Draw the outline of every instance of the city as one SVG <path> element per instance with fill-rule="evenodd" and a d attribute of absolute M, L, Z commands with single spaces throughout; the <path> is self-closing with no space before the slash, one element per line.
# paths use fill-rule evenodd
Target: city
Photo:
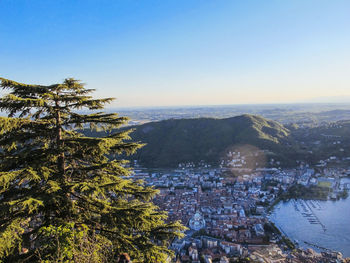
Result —
<path fill-rule="evenodd" d="M 197 167 L 193 164 L 180 164 L 178 169 L 170 170 L 150 171 L 146 169 L 136 168 L 132 179 L 145 181 L 146 185 L 156 187 L 160 192 L 154 201 L 161 209 L 167 211 L 169 216 L 168 221 L 179 220 L 189 228 L 184 239 L 174 240 L 171 247 L 176 253 L 178 262 L 239 262 L 240 259 L 249 258 L 258 262 L 287 262 L 292 259 L 296 262 L 341 262 L 342 257 L 341 253 L 324 248 L 320 254 L 309 248 L 320 249 L 316 244 L 308 244 L 309 249 L 297 249 L 299 245 L 297 240 L 291 240 L 278 229 L 269 219 L 269 212 L 283 197 L 291 188 L 297 186 L 310 189 L 322 188 L 328 193 L 320 199 L 339 199 L 341 194 L 346 193 L 350 189 L 350 184 L 340 184 L 340 178 L 350 176 L 350 169 L 322 167 L 316 171 L 304 164 L 297 168 L 293 169 L 263 168 L 250 169 L 244 168 L 244 161 L 249 156 L 241 156 L 240 152 L 228 153 L 232 160 L 215 169 L 203 163 Z M 309 204 L 299 203 L 300 209 L 304 208 L 308 212 L 313 207 L 305 208 Z M 316 219 L 310 219 L 310 223 L 323 225 Z M 264 259 L 273 261 L 258 261 Z M 315 200 L 312 206 L 317 205 Z M 253 154 L 258 155 L 259 151 Z"/>

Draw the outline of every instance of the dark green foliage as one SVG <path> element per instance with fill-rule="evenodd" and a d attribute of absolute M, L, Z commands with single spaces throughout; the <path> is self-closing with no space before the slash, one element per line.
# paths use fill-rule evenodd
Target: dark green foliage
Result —
<path fill-rule="evenodd" d="M 225 158 L 226 151 L 239 148 L 243 145 L 252 145 L 257 148 L 270 151 L 266 156 L 280 162 L 280 167 L 294 167 L 302 161 L 312 165 L 317 165 L 320 160 L 325 160 L 332 156 L 336 156 L 339 160 L 328 163 L 328 166 L 340 166 L 347 167 L 350 161 L 342 159 L 348 157 L 350 153 L 350 121 L 341 121 L 330 123 L 325 123 L 316 127 L 300 127 L 296 125 L 290 125 L 284 126 L 276 122 L 268 120 L 258 116 L 248 115 L 244 115 L 225 119 L 212 119 L 208 118 L 196 119 L 173 119 L 149 123 L 132 127 L 136 130 L 131 134 L 134 139 L 144 141 L 147 145 L 129 158 L 139 160 L 141 164 L 147 167 L 176 167 L 178 163 L 197 162 L 201 160 L 217 166 L 221 158 Z M 89 136 L 102 136 L 106 133 L 83 131 Z"/>
<path fill-rule="evenodd" d="M 53 256 L 58 256 L 57 251 L 66 249 L 70 251 L 63 260 L 73 260 L 73 262 L 104 262 L 105 253 L 98 252 L 103 248 L 111 253 L 128 252 L 136 262 L 151 262 L 162 261 L 171 253 L 168 249 L 169 240 L 179 235 L 182 227 L 179 223 L 163 223 L 167 216 L 156 207 L 151 201 L 157 191 L 152 188 L 144 187 L 142 182 L 134 182 L 127 178 L 131 171 L 123 167 L 126 162 L 115 158 L 121 154 L 132 154 L 142 145 L 128 141 L 130 130 L 117 130 L 121 125 L 126 123 L 127 119 L 116 114 L 107 114 L 96 110 L 102 110 L 105 104 L 111 102 L 112 98 L 96 100 L 89 95 L 93 90 L 86 89 L 78 80 L 67 79 L 62 83 L 48 86 L 23 84 L 1 78 L 0 87 L 10 92 L 0 99 L 0 109 L 8 113 L 8 117 L 0 117 L 0 200 L 0 262 L 20 262 L 26 260 L 34 262 L 46 259 L 54 261 Z M 107 131 L 108 135 L 97 138 L 89 137 L 78 131 L 84 128 Z M 92 256 L 84 250 L 91 242 L 100 242 Z M 77 113 L 80 109 L 95 110 L 87 114 Z M 54 240 L 63 240 L 64 242 L 48 242 L 48 237 Z M 87 237 L 81 240 L 81 233 Z M 76 253 L 80 249 L 82 253 Z"/>
<path fill-rule="evenodd" d="M 49 226 L 41 228 L 40 233 L 42 242 L 38 251 L 38 256 L 41 262 L 95 262 L 109 262 L 113 256 L 110 248 L 113 246 L 111 241 L 100 235 L 90 235 L 88 226 L 82 225 L 78 227 L 73 223 L 69 223 L 58 226 L 60 227 Z"/>
<path fill-rule="evenodd" d="M 281 235 L 281 232 L 280 231 L 273 222 L 268 222 L 270 223 L 265 223 L 264 226 L 264 230 L 269 233 L 276 233 L 277 235 Z"/>
<path fill-rule="evenodd" d="M 284 236 L 282 236 L 282 238 L 280 242 L 285 244 L 286 247 L 291 250 L 295 249 L 295 244 L 288 238 Z"/>
<path fill-rule="evenodd" d="M 195 119 L 167 120 L 158 122 L 150 123 L 134 127 L 135 131 L 131 134 L 133 138 L 145 142 L 146 146 L 140 150 L 137 154 L 131 157 L 140 160 L 143 165 L 150 167 L 173 167 L 182 162 L 198 162 L 201 160 L 212 164 L 217 165 L 221 158 L 226 156 L 227 151 L 234 150 L 241 145 L 249 144 L 261 149 L 271 150 L 277 154 L 281 152 L 287 147 L 289 131 L 282 125 L 276 122 L 267 120 L 259 116 L 247 115 L 244 115 L 226 119 L 207 119 L 209 118 Z"/>
<path fill-rule="evenodd" d="M 287 192 L 282 193 L 279 197 L 281 200 L 300 199 L 321 200 L 327 200 L 329 194 L 332 190 L 333 189 L 327 187 L 313 186 L 306 187 L 306 186 L 295 184 L 289 188 Z"/>
<path fill-rule="evenodd" d="M 327 160 L 330 156 L 334 156 L 341 160 L 342 158 L 350 157 L 350 120 L 344 120 L 335 122 L 323 123 L 319 126 L 307 128 L 300 128 L 293 131 L 293 138 L 299 142 L 301 151 L 307 152 L 305 153 L 304 160 L 311 164 L 317 164 L 321 160 Z M 334 165 L 347 167 L 349 164 L 349 160 L 342 160 L 343 161 L 335 165 L 335 162 L 331 162 L 326 166 L 330 167 Z M 311 150 L 313 152 L 306 153 Z"/>
<path fill-rule="evenodd" d="M 339 198 L 345 199 L 348 198 L 349 194 L 347 190 L 345 189 L 340 193 L 339 194 Z"/>

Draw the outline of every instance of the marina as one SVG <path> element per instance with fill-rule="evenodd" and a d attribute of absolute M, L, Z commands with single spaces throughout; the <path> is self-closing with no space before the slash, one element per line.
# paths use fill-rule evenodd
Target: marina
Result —
<path fill-rule="evenodd" d="M 271 214 L 270 219 L 281 231 L 285 235 L 300 247 L 305 248 L 309 247 L 321 252 L 340 251 L 345 256 L 350 256 L 350 227 L 349 223 L 350 213 L 350 198 L 335 201 L 329 200 L 328 201 L 293 199 L 289 201 L 279 203 Z M 345 178 L 342 183 L 350 183 L 350 178 Z"/>

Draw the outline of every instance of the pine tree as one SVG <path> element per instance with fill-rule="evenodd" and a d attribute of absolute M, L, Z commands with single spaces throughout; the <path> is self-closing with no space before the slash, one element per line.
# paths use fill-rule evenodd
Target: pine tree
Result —
<path fill-rule="evenodd" d="M 128 119 L 113 113 L 100 112 L 113 98 L 95 99 L 90 95 L 94 90 L 85 88 L 84 84 L 74 79 L 65 79 L 63 83 L 46 86 L 40 85 L 28 85 L 1 78 L 1 89 L 8 90 L 8 94 L 0 98 L 0 110 L 7 113 L 7 117 L 0 117 L 0 262 L 52 262 L 85 262 L 77 259 L 87 257 L 92 262 L 103 262 L 103 254 L 115 254 L 126 252 L 132 257 L 134 262 L 164 262 L 172 252 L 168 249 L 170 240 L 181 235 L 183 228 L 178 222 L 166 223 L 167 215 L 151 202 L 157 192 L 154 188 L 145 187 L 142 181 L 133 181 L 128 177 L 132 171 L 125 166 L 126 161 L 120 159 L 120 154 L 133 154 L 142 144 L 128 141 L 130 130 L 119 129 Z M 105 136 L 96 138 L 84 135 L 84 129 L 101 130 L 107 131 Z M 85 248 L 95 244 L 97 248 L 92 252 Z"/>

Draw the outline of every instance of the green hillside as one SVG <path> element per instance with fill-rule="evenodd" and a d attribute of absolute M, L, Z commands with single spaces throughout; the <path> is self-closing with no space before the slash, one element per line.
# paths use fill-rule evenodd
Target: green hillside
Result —
<path fill-rule="evenodd" d="M 300 152 L 304 151 L 307 154 L 304 154 L 304 160 L 311 164 L 317 164 L 320 160 L 324 160 L 330 158 L 328 157 L 334 156 L 341 160 L 343 164 L 347 164 L 347 162 L 344 162 L 343 158 L 346 158 L 349 162 L 350 152 L 350 120 L 344 120 L 335 122 L 325 123 L 316 127 L 300 128 L 293 130 L 292 135 L 293 139 L 300 145 Z"/>
<path fill-rule="evenodd" d="M 137 155 L 131 157 L 138 160 L 143 165 L 149 167 L 173 167 L 182 162 L 199 162 L 201 159 L 208 163 L 214 164 L 218 164 L 221 158 L 226 155 L 227 151 L 234 149 L 239 145 L 243 145 L 247 144 L 252 145 L 260 149 L 269 150 L 275 153 L 277 159 L 287 159 L 280 154 L 285 152 L 286 147 L 290 147 L 289 135 L 290 131 L 282 125 L 278 123 L 258 116 L 250 115 L 244 115 L 235 117 L 223 119 L 202 118 L 196 119 L 173 119 L 149 123 L 133 127 L 136 130 L 130 135 L 134 141 L 140 141 L 147 144 L 145 147 L 138 151 Z"/>

